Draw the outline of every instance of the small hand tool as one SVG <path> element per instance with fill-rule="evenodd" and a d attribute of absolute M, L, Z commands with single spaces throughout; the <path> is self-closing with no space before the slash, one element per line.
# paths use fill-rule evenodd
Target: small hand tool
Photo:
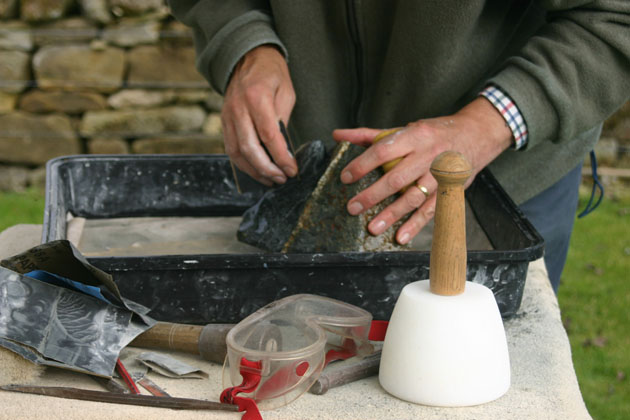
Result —
<path fill-rule="evenodd" d="M 296 156 L 296 151 L 293 143 L 288 133 L 288 131 L 283 121 L 279 119 L 279 125 L 280 131 L 289 147 L 291 152 L 294 157 Z M 297 175 L 297 179 L 300 180 L 299 169 L 298 167 Z"/>
<path fill-rule="evenodd" d="M 243 190 L 241 188 L 238 178 L 238 176 L 235 165 L 231 159 L 229 159 L 229 161 L 231 168 L 233 177 L 237 191 L 239 194 L 243 194 Z"/>
<path fill-rule="evenodd" d="M 119 394 L 107 392 L 87 390 L 67 387 L 54 387 L 34 386 L 11 384 L 13 385 L 0 386 L 1 390 L 16 392 L 49 396 L 70 399 L 109 403 L 165 408 L 188 410 L 207 410 L 238 411 L 237 406 L 211 401 L 185 398 L 161 397 L 137 394 Z"/>
<path fill-rule="evenodd" d="M 163 397 L 171 397 L 167 392 L 152 381 L 148 377 L 143 377 L 135 381 L 139 384 L 145 388 L 149 392 L 154 396 Z"/>
<path fill-rule="evenodd" d="M 295 156 L 296 151 L 292 141 L 289 135 L 285 124 L 282 120 L 278 120 L 279 129 L 284 138 L 285 142 L 286 142 L 291 154 Z M 230 158 L 230 163 L 235 184 L 238 193 L 243 195 L 243 191 L 239 182 L 238 175 L 236 168 L 234 164 Z M 263 148 L 271 160 L 273 161 L 273 158 L 267 149 L 264 144 L 262 144 Z M 298 167 L 297 177 L 298 181 L 300 178 L 299 169 Z"/>
<path fill-rule="evenodd" d="M 330 389 L 378 374 L 381 352 L 377 351 L 370 355 L 355 361 L 347 361 L 339 362 L 339 366 L 332 364 L 325 369 L 309 390 L 309 393 L 317 395 L 323 395 Z"/>
<path fill-rule="evenodd" d="M 116 370 L 123 380 L 129 389 L 132 394 L 140 394 L 139 390 L 133 379 L 124 366 L 121 360 L 117 358 L 116 365 Z"/>
<path fill-rule="evenodd" d="M 227 352 L 226 343 L 226 336 L 228 332 L 233 326 L 233 324 L 209 324 L 205 326 L 158 322 L 150 329 L 137 336 L 130 344 L 130 346 L 139 347 L 174 350 L 199 355 L 206 360 L 217 363 L 223 363 Z"/>

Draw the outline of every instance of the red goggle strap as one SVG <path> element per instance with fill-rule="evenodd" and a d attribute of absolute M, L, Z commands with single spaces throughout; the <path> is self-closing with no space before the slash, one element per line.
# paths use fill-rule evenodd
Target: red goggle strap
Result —
<path fill-rule="evenodd" d="M 241 360 L 241 365 L 240 373 L 243 379 L 242 383 L 237 386 L 227 388 L 221 393 L 220 400 L 223 403 L 237 405 L 240 412 L 244 412 L 241 420 L 263 420 L 255 401 L 250 398 L 236 396 L 240 393 L 251 393 L 257 388 L 261 380 L 261 374 L 255 372 L 259 372 L 262 368 L 262 361 L 253 362 L 243 357 Z"/>

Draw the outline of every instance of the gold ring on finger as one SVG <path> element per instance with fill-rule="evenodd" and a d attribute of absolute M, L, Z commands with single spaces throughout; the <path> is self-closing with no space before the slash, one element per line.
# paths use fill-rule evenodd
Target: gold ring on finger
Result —
<path fill-rule="evenodd" d="M 417 185 L 416 183 L 416 187 L 423 193 L 425 197 L 428 197 L 429 195 L 428 189 L 424 186 L 418 183 Z"/>

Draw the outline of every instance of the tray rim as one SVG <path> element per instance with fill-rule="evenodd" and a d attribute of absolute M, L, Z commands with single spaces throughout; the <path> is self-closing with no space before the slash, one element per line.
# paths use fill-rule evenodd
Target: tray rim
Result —
<path fill-rule="evenodd" d="M 258 253 L 238 254 L 196 254 L 174 255 L 86 257 L 92 261 L 109 261 L 120 260 L 135 261 L 139 259 L 162 260 L 169 263 L 184 260 L 211 260 L 223 261 L 230 259 L 254 268 L 267 264 L 281 262 L 286 263 L 287 256 L 290 255 L 293 263 L 306 266 L 316 264 L 378 265 L 393 258 L 404 263 L 395 265 L 411 265 L 417 257 L 428 258 L 431 251 L 343 252 L 292 253 L 291 254 L 262 252 Z M 68 162 L 83 161 L 87 162 L 115 160 L 142 161 L 223 161 L 228 158 L 226 154 L 157 154 L 127 155 L 106 154 L 98 155 L 78 154 L 57 157 L 48 161 L 46 165 L 46 183 L 44 216 L 41 243 L 67 238 L 55 229 L 50 230 L 60 215 L 53 212 L 50 205 L 54 196 L 58 191 L 59 167 Z M 482 178 L 493 187 L 494 193 L 499 194 L 504 203 L 504 209 L 509 212 L 514 222 L 518 224 L 521 232 L 527 235 L 531 245 L 516 250 L 468 250 L 468 263 L 487 262 L 503 262 L 534 261 L 544 255 L 544 241 L 542 237 L 494 177 L 488 168 L 484 168 L 476 177 L 475 181 Z M 193 270 L 194 264 L 189 264 Z M 66 215 L 61 215 L 65 219 Z"/>

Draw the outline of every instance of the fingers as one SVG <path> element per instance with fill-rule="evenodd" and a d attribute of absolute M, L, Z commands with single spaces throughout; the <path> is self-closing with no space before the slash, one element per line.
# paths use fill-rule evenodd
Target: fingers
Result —
<path fill-rule="evenodd" d="M 252 114 L 257 135 L 261 142 L 269 153 L 273 161 L 274 167 L 280 170 L 283 177 L 289 176 L 292 177 L 296 175 L 297 171 L 297 163 L 288 148 L 288 146 L 279 128 L 278 119 L 271 111 L 271 107 L 263 107 L 260 109 L 265 109 L 265 111 Z"/>
<path fill-rule="evenodd" d="M 396 238 L 397 242 L 403 245 L 409 243 L 409 241 L 421 231 L 434 216 L 437 194 L 433 192 L 427 199 L 409 218 L 398 230 L 396 234 Z"/>
<path fill-rule="evenodd" d="M 374 235 L 378 235 L 382 233 L 391 226 L 408 214 L 424 206 L 431 196 L 434 195 L 437 188 L 437 182 L 429 173 L 413 184 L 395 201 L 378 214 L 369 224 L 367 229 Z M 426 190 L 426 195 L 422 189 Z M 415 236 L 416 232 L 410 237 Z"/>
<path fill-rule="evenodd" d="M 340 180 L 344 183 L 351 183 L 361 178 L 374 169 L 382 165 L 388 171 L 400 161 L 400 158 L 413 151 L 413 144 L 404 134 L 406 130 L 402 129 L 388 135 L 376 143 L 372 143 L 374 136 L 370 139 L 370 147 L 346 166 L 342 172 Z M 353 136 L 366 136 L 374 133 L 374 129 L 356 129 L 357 133 L 344 137 L 349 138 Z M 384 130 L 376 130 L 377 134 L 381 133 Z M 391 193 L 397 192 L 401 188 L 407 184 L 404 185 Z M 343 130 L 346 131 L 356 131 L 354 130 Z"/>
<path fill-rule="evenodd" d="M 373 138 L 383 131 L 379 129 L 365 128 L 357 128 L 355 129 L 338 129 L 334 130 L 332 134 L 335 141 L 340 142 L 347 141 L 360 146 L 367 147 L 371 145 Z"/>
<path fill-rule="evenodd" d="M 414 149 L 414 145 L 407 136 L 403 136 L 405 130 L 400 130 L 385 137 L 370 147 L 360 156 L 347 165 L 341 175 L 342 182 L 347 183 L 356 181 L 377 167 L 392 163 L 387 173 L 372 185 L 355 196 L 348 202 L 347 211 L 354 216 L 361 213 L 388 197 L 403 190 L 400 196 L 369 222 L 368 231 L 375 236 L 381 234 L 401 219 L 411 213 L 410 218 L 396 231 L 396 241 L 401 244 L 408 244 L 433 217 L 435 209 L 437 183 L 428 170 L 431 162 Z M 353 130 L 353 133 L 341 133 L 337 136 L 359 142 L 365 142 L 367 137 L 375 134 L 373 129 Z"/>
<path fill-rule="evenodd" d="M 229 139 L 226 135 L 226 152 L 241 169 L 245 171 L 240 165 L 243 159 L 251 167 L 255 170 L 254 177 L 256 179 L 262 177 L 280 184 L 286 182 L 286 175 L 272 162 L 260 141 L 253 122 L 247 113 L 243 113 L 232 119 L 227 119 L 226 123 L 232 126 L 234 138 Z"/>
<path fill-rule="evenodd" d="M 233 163 L 241 170 L 257 181 L 267 186 L 273 185 L 272 181 L 260 175 L 259 171 L 252 167 L 239 151 L 237 142 L 233 124 L 229 121 L 222 121 L 224 136 L 225 151 L 228 155 Z"/>
<path fill-rule="evenodd" d="M 426 162 L 420 157 L 410 155 L 404 159 L 392 170 L 384 174 L 381 178 L 352 198 L 348 203 L 348 212 L 352 215 L 357 215 L 370 208 L 390 196 L 399 192 L 414 182 L 420 177 L 427 174 L 430 162 Z M 346 171 L 344 170 L 341 175 L 342 183 L 348 179 L 344 177 Z"/>
<path fill-rule="evenodd" d="M 225 151 L 233 162 L 243 171 L 258 181 L 268 186 L 274 183 L 286 183 L 286 174 L 272 162 L 259 137 L 253 121 L 250 116 L 249 109 L 238 102 L 224 105 L 221 116 L 224 135 L 224 141 Z"/>

